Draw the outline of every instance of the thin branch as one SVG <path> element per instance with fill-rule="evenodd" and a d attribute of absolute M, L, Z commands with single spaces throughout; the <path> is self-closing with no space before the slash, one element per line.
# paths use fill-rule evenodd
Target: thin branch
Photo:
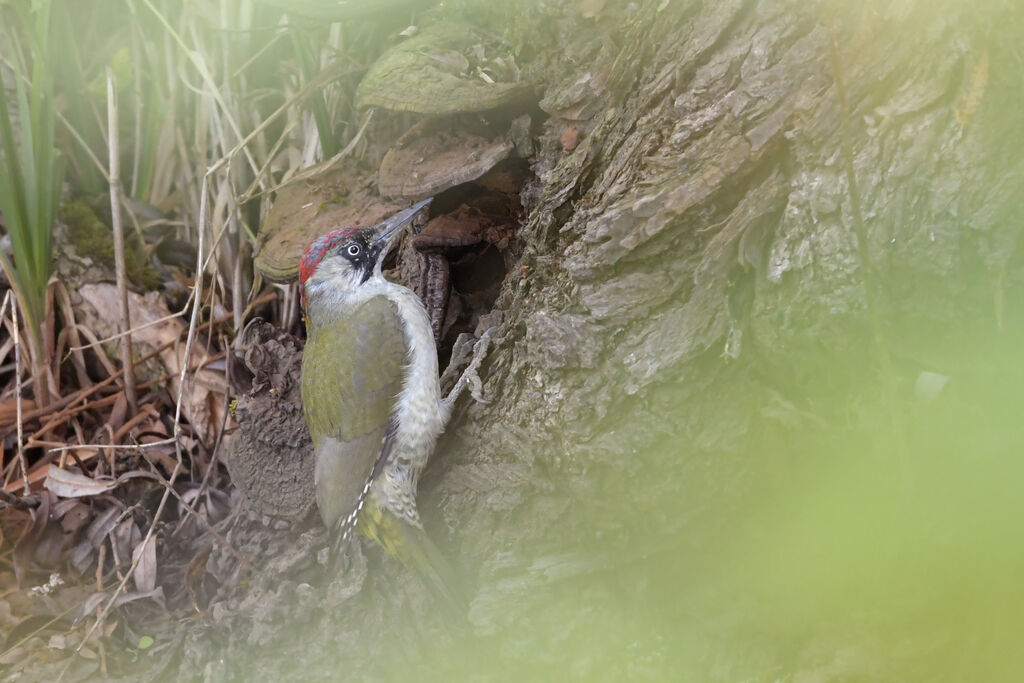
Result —
<path fill-rule="evenodd" d="M 116 97 L 116 84 L 112 69 L 108 66 L 106 70 L 107 80 L 108 135 L 111 218 L 114 243 L 114 254 L 116 283 L 119 295 L 120 317 L 120 327 L 123 332 L 120 343 L 122 367 L 124 368 L 124 388 L 130 417 L 137 413 L 137 399 L 130 333 L 131 325 L 127 289 L 123 231 L 121 221 L 119 139 L 118 122 L 118 111 Z"/>
<path fill-rule="evenodd" d="M 159 446 L 172 445 L 175 441 L 174 436 L 156 441 L 138 444 L 80 444 L 52 447 L 49 450 L 50 453 L 58 453 L 73 450 L 91 448 L 99 450 L 105 449 L 122 450 L 142 450 Z"/>
<path fill-rule="evenodd" d="M 107 337 L 82 345 L 68 348 L 68 353 L 85 350 L 117 340 L 129 335 L 133 332 L 137 332 L 145 329 L 183 316 L 191 302 L 191 293 L 181 310 L 167 315 L 157 319 L 137 326 L 125 331 L 116 333 Z M 140 364 L 144 359 L 140 359 Z"/>
<path fill-rule="evenodd" d="M 81 345 L 81 338 L 78 328 L 79 324 L 77 321 L 67 288 L 62 281 L 58 280 L 54 286 L 54 292 L 64 316 L 65 324 L 62 334 L 67 334 L 67 347 L 76 347 Z M 61 358 L 58 365 L 63 364 L 64 360 L 71 358 L 78 382 L 78 386 L 85 387 L 91 385 L 92 381 L 87 372 L 85 358 L 82 351 L 69 349 L 66 356 L 54 355 Z"/>

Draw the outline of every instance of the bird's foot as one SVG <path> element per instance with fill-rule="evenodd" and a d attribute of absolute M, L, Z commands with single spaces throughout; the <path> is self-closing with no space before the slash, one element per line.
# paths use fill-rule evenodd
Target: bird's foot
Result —
<path fill-rule="evenodd" d="M 325 596 L 325 604 L 329 607 L 335 607 L 352 598 L 361 591 L 368 573 L 368 564 L 357 538 L 352 538 L 332 565 L 328 557 L 318 557 L 322 564 L 328 565 L 328 573 L 327 590 Z M 326 547 L 323 554 L 327 556 L 329 552 Z"/>
<path fill-rule="evenodd" d="M 478 374 L 479 367 L 486 356 L 489 346 L 498 327 L 494 326 L 489 328 L 476 340 L 471 334 L 460 334 L 453 347 L 451 361 L 441 377 L 441 386 L 448 385 L 464 363 L 468 361 L 468 365 L 456 381 L 447 395 L 442 402 L 448 410 L 452 408 L 463 391 L 469 386 L 471 396 L 479 403 L 490 403 L 482 394 L 482 383 Z"/>

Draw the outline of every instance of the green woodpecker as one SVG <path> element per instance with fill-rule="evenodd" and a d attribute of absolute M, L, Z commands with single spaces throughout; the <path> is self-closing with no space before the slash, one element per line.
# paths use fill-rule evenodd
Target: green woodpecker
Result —
<path fill-rule="evenodd" d="M 317 504 L 324 523 L 335 534 L 332 557 L 355 528 L 423 576 L 432 587 L 453 599 L 450 573 L 445 562 L 423 531 L 416 505 L 417 482 L 448 419 L 452 402 L 441 398 L 437 354 L 428 314 L 413 291 L 384 279 L 380 267 L 395 237 L 431 200 L 424 200 L 371 228 L 340 228 L 314 241 L 306 250 L 299 268 L 301 294 L 306 314 L 307 338 L 302 364 L 302 401 L 315 452 L 315 484 Z"/>

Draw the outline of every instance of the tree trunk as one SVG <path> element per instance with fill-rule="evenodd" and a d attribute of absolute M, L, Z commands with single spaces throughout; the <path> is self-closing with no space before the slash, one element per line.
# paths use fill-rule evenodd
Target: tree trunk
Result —
<path fill-rule="evenodd" d="M 422 655 L 441 673 L 465 675 L 461 666 L 514 667 L 518 677 L 558 671 L 602 679 L 689 670 L 693 680 L 732 680 L 800 668 L 759 632 L 814 630 L 815 620 L 753 625 L 720 595 L 736 587 L 708 577 L 740 571 L 761 546 L 741 542 L 759 536 L 757 515 L 824 485 L 808 474 L 856 440 L 875 490 L 918 502 L 915 418 L 901 401 L 921 393 L 921 377 L 947 376 L 949 351 L 965 338 L 1007 345 L 1020 328 L 1022 139 L 1020 10 L 953 3 L 876 2 L 861 10 L 843 3 L 676 2 L 607 3 L 567 1 L 505 6 L 468 2 L 454 10 L 519 42 L 521 65 L 540 82 L 545 120 L 532 183 L 524 190 L 523 261 L 498 298 L 502 336 L 484 366 L 486 404 L 462 403 L 420 488 L 426 526 L 462 568 L 472 595 L 468 634 L 450 632 L 431 620 L 431 599 L 393 563 L 371 567 L 371 599 L 323 612 L 296 636 L 327 662 L 343 661 L 353 677 L 414 671 Z M 775 582 L 738 582 L 759 597 L 792 580 L 788 575 Z M 857 671 L 872 678 L 890 653 L 872 653 Z M 396 628 L 411 604 L 417 627 Z M 901 543 L 898 534 L 881 542 L 886 553 Z M 818 597 L 848 589 L 827 584 Z M 810 606 L 785 604 L 806 617 Z"/>

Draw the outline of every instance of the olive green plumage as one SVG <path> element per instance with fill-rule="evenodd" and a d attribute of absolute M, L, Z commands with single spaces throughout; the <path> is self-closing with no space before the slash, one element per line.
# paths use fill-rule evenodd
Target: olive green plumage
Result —
<path fill-rule="evenodd" d="M 443 554 L 430 539 L 422 528 L 397 517 L 384 509 L 371 499 L 360 513 L 356 528 L 361 535 L 374 541 L 390 554 L 396 557 L 406 567 L 420 576 L 429 589 L 433 590 L 447 605 L 462 614 L 467 609 L 466 598 L 459 589 L 455 573 Z"/>
<path fill-rule="evenodd" d="M 367 228 L 339 228 L 313 242 L 306 250 L 299 271 L 307 322 L 307 340 L 302 363 L 302 394 L 305 416 L 314 447 L 316 500 L 323 520 L 333 535 L 331 566 L 354 528 L 415 571 L 448 602 L 465 610 L 449 565 L 424 533 L 416 505 L 417 483 L 450 414 L 450 402 L 441 399 L 434 339 L 426 309 L 411 290 L 386 280 L 381 273 L 381 261 L 399 230 L 430 203 L 429 199 L 400 212 L 376 226 Z"/>
<path fill-rule="evenodd" d="M 316 454 L 317 503 L 325 524 L 332 529 L 353 510 L 380 454 L 387 426 L 402 386 L 402 369 L 407 352 L 402 326 L 396 306 L 384 296 L 378 296 L 368 300 L 347 315 L 321 320 L 312 320 L 303 357 L 302 379 L 302 397 L 307 422 Z"/>

